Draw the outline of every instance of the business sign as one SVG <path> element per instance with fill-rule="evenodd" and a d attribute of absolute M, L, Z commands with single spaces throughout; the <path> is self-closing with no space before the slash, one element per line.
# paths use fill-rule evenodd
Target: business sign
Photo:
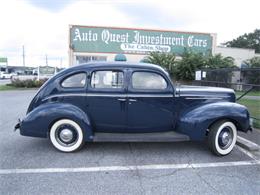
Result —
<path fill-rule="evenodd" d="M 107 53 L 123 53 L 146 54 L 150 52 L 156 51 L 161 52 L 174 53 L 177 55 L 181 55 L 186 48 L 195 52 L 202 53 L 206 55 L 210 54 L 212 51 L 212 46 L 213 42 L 211 34 L 201 33 L 182 32 L 172 31 L 153 30 L 143 29 L 113 28 L 109 27 L 101 27 L 79 26 L 70 26 L 70 48 L 75 52 L 84 52 Z"/>
<path fill-rule="evenodd" d="M 55 67 L 47 66 L 40 66 L 39 69 L 40 75 L 51 75 L 55 74 Z"/>
<path fill-rule="evenodd" d="M 0 63 L 6 63 L 7 64 L 8 63 L 8 59 L 5 57 L 0 57 Z"/>

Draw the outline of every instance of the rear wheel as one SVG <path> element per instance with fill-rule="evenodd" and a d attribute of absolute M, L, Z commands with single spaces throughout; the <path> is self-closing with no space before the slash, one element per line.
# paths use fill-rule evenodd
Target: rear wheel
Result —
<path fill-rule="evenodd" d="M 50 139 L 54 147 L 63 152 L 73 152 L 79 149 L 83 146 L 84 142 L 84 137 L 83 132 L 81 128 L 77 123 L 72 120 L 68 119 L 61 119 L 53 124 L 50 131 Z"/>
<path fill-rule="evenodd" d="M 211 151 L 215 154 L 219 156 L 223 156 L 228 154 L 231 152 L 235 145 L 237 137 L 237 131 L 236 127 L 233 122 L 225 120 L 222 120 L 217 122 L 212 125 L 209 131 L 208 138 L 208 144 Z"/>

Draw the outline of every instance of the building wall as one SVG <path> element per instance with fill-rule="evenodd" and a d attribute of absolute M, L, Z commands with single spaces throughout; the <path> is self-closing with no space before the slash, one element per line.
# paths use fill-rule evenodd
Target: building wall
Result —
<path fill-rule="evenodd" d="M 85 63 L 88 61 L 114 61 L 115 57 L 119 52 L 120 43 L 116 47 L 109 44 L 115 44 L 113 41 L 105 44 L 100 40 L 96 42 L 91 41 L 91 39 L 86 38 L 86 32 L 91 31 L 92 33 L 99 28 L 103 29 L 113 30 L 119 33 L 123 30 L 129 33 L 134 30 L 141 31 L 150 31 L 150 33 L 158 32 L 158 30 L 140 29 L 115 28 L 113 27 L 97 27 L 81 26 L 77 26 L 69 25 L 70 32 L 69 39 L 70 44 L 69 51 L 69 65 L 71 66 L 80 64 Z M 211 36 L 211 47 L 206 51 L 211 51 L 213 55 L 220 54 L 225 57 L 233 57 L 235 61 L 236 66 L 240 67 L 243 62 L 256 56 L 260 57 L 260 54 L 256 54 L 254 50 L 252 49 L 233 48 L 216 46 L 217 34 L 211 33 L 202 33 L 201 32 L 201 36 Z M 148 52 L 142 52 L 135 50 L 129 52 L 131 53 L 122 51 L 126 57 L 128 62 L 139 62 L 144 59 Z M 72 29 L 76 29 L 81 27 L 81 30 L 86 30 L 85 34 L 83 33 L 84 36 L 79 39 L 78 36 L 81 34 L 72 33 Z M 191 36 L 198 36 L 200 33 L 184 32 L 171 31 L 172 34 L 168 36 L 175 36 L 174 33 L 188 34 Z M 168 31 L 159 30 L 160 33 L 167 33 Z M 107 52 L 115 52 L 113 53 L 101 53 L 98 51 Z M 196 51 L 196 47 L 189 47 L 195 51 Z M 183 47 L 189 48 L 187 45 L 181 46 Z M 73 39 L 73 35 L 77 35 L 75 40 L 75 36 Z M 155 37 L 160 35 L 158 33 Z M 180 58 L 178 55 L 176 52 L 177 57 Z M 92 53 L 96 51 L 98 53 Z M 170 51 L 174 53 L 173 50 Z"/>
<path fill-rule="evenodd" d="M 244 49 L 240 48 L 222 47 L 216 47 L 215 49 L 215 53 L 213 54 L 220 54 L 225 57 L 229 57 L 229 56 L 234 58 L 236 66 L 241 67 L 242 62 L 246 60 L 250 59 L 260 54 L 256 54 L 254 49 Z"/>
<path fill-rule="evenodd" d="M 174 53 L 178 58 L 183 54 L 185 47 L 195 52 L 201 52 L 206 55 L 208 55 L 215 52 L 216 42 L 216 34 L 208 33 L 188 32 L 154 29 L 146 29 L 113 27 L 87 26 L 71 25 L 69 27 L 69 65 L 71 66 L 92 61 L 114 61 L 116 54 L 123 53 L 126 57 L 128 62 L 139 62 L 152 51 L 167 52 Z"/>

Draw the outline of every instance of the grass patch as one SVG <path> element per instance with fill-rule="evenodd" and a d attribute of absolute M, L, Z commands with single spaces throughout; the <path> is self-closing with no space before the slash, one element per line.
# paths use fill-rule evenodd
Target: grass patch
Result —
<path fill-rule="evenodd" d="M 253 126 L 257 128 L 260 128 L 260 100 L 242 99 L 244 98 L 240 99 L 237 103 L 244 105 L 248 108 L 251 118 L 252 117 L 259 119 L 259 120 L 254 119 Z"/>
<path fill-rule="evenodd" d="M 260 91 L 252 91 L 247 94 L 245 95 L 248 96 L 260 96 Z M 238 97 L 245 93 L 246 92 L 241 91 L 243 92 L 239 91 L 236 91 L 236 97 Z"/>
<path fill-rule="evenodd" d="M 0 85 L 0 91 L 16 90 L 28 90 L 32 89 L 30 90 L 35 89 L 39 89 L 37 87 L 33 88 L 20 87 L 16 87 L 11 85 Z"/>
<path fill-rule="evenodd" d="M 0 91 L 11 90 L 18 89 L 16 87 L 8 85 L 0 85 Z"/>

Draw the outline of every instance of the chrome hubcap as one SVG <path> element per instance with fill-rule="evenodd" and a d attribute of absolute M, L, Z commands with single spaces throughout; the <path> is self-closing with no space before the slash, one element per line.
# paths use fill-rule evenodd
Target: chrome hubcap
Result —
<path fill-rule="evenodd" d="M 231 144 L 233 140 L 233 136 L 234 136 L 231 129 L 228 127 L 224 127 L 226 128 L 223 128 L 219 135 L 218 139 L 219 145 L 222 149 L 227 149 Z"/>
<path fill-rule="evenodd" d="M 224 132 L 221 137 L 222 141 L 223 144 L 226 145 L 227 145 L 231 138 L 230 133 L 226 132 Z"/>
<path fill-rule="evenodd" d="M 73 138 L 73 132 L 69 129 L 63 129 L 60 133 L 60 139 L 64 142 L 70 142 Z"/>

